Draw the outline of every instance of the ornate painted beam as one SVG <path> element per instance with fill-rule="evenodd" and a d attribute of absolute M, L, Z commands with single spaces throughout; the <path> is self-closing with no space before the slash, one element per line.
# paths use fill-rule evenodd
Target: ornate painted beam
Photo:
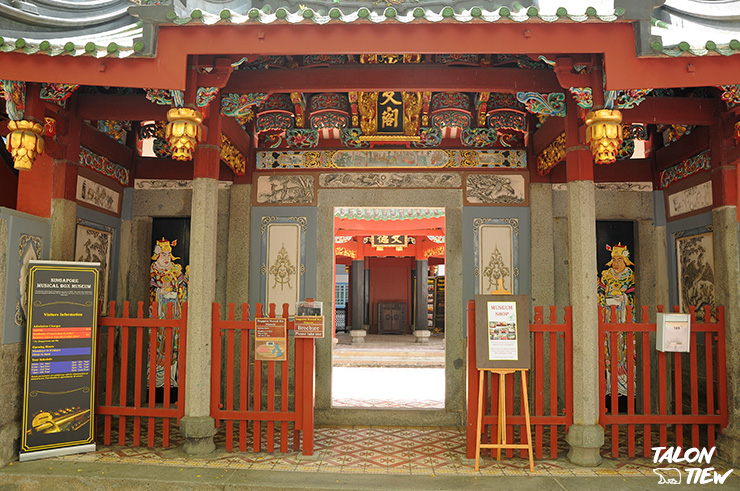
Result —
<path fill-rule="evenodd" d="M 458 92 L 506 92 L 511 93 L 532 91 L 547 92 L 562 92 L 555 73 L 549 70 L 527 70 L 511 68 L 473 67 L 451 67 L 440 65 L 406 64 L 402 65 L 356 65 L 325 68 L 306 68 L 263 70 L 258 71 L 248 70 L 234 72 L 223 92 L 242 93 L 334 92 L 407 91 Z"/>

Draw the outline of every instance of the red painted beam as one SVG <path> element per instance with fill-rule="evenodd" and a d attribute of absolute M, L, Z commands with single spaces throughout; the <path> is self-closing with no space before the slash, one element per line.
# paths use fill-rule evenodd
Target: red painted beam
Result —
<path fill-rule="evenodd" d="M 81 137 L 80 144 L 96 153 L 109 159 L 113 162 L 122 166 L 128 169 L 132 168 L 134 153 L 132 149 L 114 140 L 105 134 L 86 124 L 81 124 Z"/>
<path fill-rule="evenodd" d="M 140 157 L 136 157 L 135 175 L 135 179 L 158 179 L 189 180 L 193 180 L 193 162 L 181 162 L 166 158 Z M 219 168 L 219 180 L 224 181 L 232 181 L 234 177 L 230 168 L 221 161 Z"/>
<path fill-rule="evenodd" d="M 242 154 L 245 158 L 250 159 L 251 150 L 250 145 L 250 135 L 247 134 L 241 126 L 233 117 L 221 117 L 221 128 L 222 132 Z"/>
<path fill-rule="evenodd" d="M 267 25 L 160 26 L 156 58 L 97 59 L 91 56 L 66 56 L 28 55 L 16 52 L 0 54 L 4 78 L 24 81 L 76 83 L 88 85 L 185 89 L 187 55 L 293 55 L 297 52 L 320 54 L 397 53 L 402 46 L 405 53 L 457 53 L 566 54 L 570 55 L 603 54 L 605 61 L 606 88 L 610 90 L 651 87 L 690 87 L 740 83 L 740 56 L 668 57 L 636 58 L 633 24 L 625 22 L 603 23 L 510 23 L 460 22 L 450 21 L 434 23 L 419 22 L 409 25 L 390 22 L 379 24 L 356 22 L 350 24 L 332 23 L 327 25 L 278 23 Z"/>
<path fill-rule="evenodd" d="M 656 170 L 660 172 L 682 161 L 694 156 L 710 147 L 710 133 L 708 127 L 700 127 L 695 129 L 688 135 L 686 135 L 679 140 L 666 147 L 660 149 L 655 152 Z"/>
<path fill-rule="evenodd" d="M 157 104 L 147 100 L 144 96 L 128 95 L 121 95 L 81 94 L 78 98 L 78 114 L 80 118 L 90 120 L 143 121 L 151 120 L 158 121 L 164 121 L 169 107 Z"/>
<path fill-rule="evenodd" d="M 386 91 L 483 92 L 504 92 L 513 93 L 521 91 L 555 92 L 562 91 L 554 72 L 549 70 L 526 70 L 511 68 L 477 67 L 451 67 L 440 65 L 413 64 L 397 65 L 375 65 L 338 66 L 327 68 L 306 68 L 263 70 L 246 70 L 234 72 L 223 92 L 247 93 L 262 92 L 272 93 L 281 92 L 331 92 Z"/>
<path fill-rule="evenodd" d="M 719 104 L 717 99 L 648 97 L 635 108 L 622 111 L 624 123 L 665 124 L 673 124 L 709 126 L 719 117 Z"/>
<path fill-rule="evenodd" d="M 551 117 L 534 133 L 532 145 L 534 155 L 537 156 L 553 141 L 561 134 L 565 131 L 565 118 L 561 117 Z"/>

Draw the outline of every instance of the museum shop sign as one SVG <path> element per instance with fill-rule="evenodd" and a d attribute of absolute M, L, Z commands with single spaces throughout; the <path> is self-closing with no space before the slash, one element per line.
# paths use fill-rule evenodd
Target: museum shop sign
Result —
<path fill-rule="evenodd" d="M 98 303 L 99 263 L 32 261 L 29 274 L 29 314 L 27 318 L 22 439 L 20 457 L 21 461 L 95 450 L 93 425 L 95 348 Z"/>

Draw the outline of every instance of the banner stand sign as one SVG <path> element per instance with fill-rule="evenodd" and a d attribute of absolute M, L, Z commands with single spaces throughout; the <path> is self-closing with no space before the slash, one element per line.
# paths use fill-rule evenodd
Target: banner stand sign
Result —
<path fill-rule="evenodd" d="M 94 451 L 96 447 L 94 440 L 95 349 L 98 308 L 99 263 L 44 261 L 31 261 L 29 272 L 29 311 L 26 330 L 23 426 L 19 458 L 20 462 L 56 456 Z"/>

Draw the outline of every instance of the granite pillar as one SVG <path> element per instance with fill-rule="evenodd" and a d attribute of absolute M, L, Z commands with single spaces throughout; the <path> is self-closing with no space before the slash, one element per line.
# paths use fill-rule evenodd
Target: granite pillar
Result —
<path fill-rule="evenodd" d="M 733 465 L 740 465 L 740 262 L 739 258 L 740 252 L 737 206 L 723 206 L 712 210 L 714 230 L 715 288 L 717 305 L 723 305 L 725 310 L 726 356 L 729 419 L 728 426 L 718 440 L 718 454 Z"/>
<path fill-rule="evenodd" d="M 595 205 L 594 183 L 590 181 L 574 181 L 568 183 L 567 199 L 568 211 L 568 232 L 570 248 L 569 260 L 570 278 L 570 294 L 573 316 L 573 424 L 569 429 L 566 439 L 570 446 L 568 458 L 574 464 L 586 466 L 597 466 L 601 461 L 599 450 L 604 441 L 604 429 L 599 425 L 598 358 L 598 321 L 596 281 L 597 262 L 596 258 Z"/>
<path fill-rule="evenodd" d="M 427 313 L 428 291 L 428 260 L 419 260 L 417 259 L 415 263 L 416 273 L 416 301 L 415 324 L 415 330 L 428 330 Z"/>
<path fill-rule="evenodd" d="M 350 330 L 364 330 L 364 260 L 353 260 L 351 265 L 350 282 L 351 311 L 350 320 L 351 318 Z"/>
<path fill-rule="evenodd" d="M 228 249 L 226 287 L 226 301 L 238 305 L 249 300 L 249 264 L 252 188 L 251 184 L 239 184 L 235 183 L 230 187 Z"/>
<path fill-rule="evenodd" d="M 196 178 L 193 182 L 193 192 L 191 222 L 190 267 L 190 276 L 188 301 L 185 408 L 185 415 L 180 422 L 180 431 L 186 439 L 184 446 L 185 452 L 192 455 L 209 453 L 216 449 L 212 438 L 215 433 L 215 421 L 210 415 L 211 371 L 211 314 L 212 304 L 215 299 L 216 226 L 217 218 L 217 180 L 209 178 Z"/>
<path fill-rule="evenodd" d="M 180 422 L 180 431 L 185 439 L 183 450 L 189 455 L 200 455 L 213 452 L 215 448 L 213 437 L 216 431 L 214 418 L 210 414 L 212 348 L 211 344 L 212 318 L 212 305 L 216 298 L 218 215 L 218 182 L 220 159 L 220 144 L 221 124 L 220 115 L 216 111 L 206 121 L 208 140 L 198 146 L 194 160 L 194 174 L 191 207 L 190 272 L 188 302 L 185 397 L 185 413 Z"/>

